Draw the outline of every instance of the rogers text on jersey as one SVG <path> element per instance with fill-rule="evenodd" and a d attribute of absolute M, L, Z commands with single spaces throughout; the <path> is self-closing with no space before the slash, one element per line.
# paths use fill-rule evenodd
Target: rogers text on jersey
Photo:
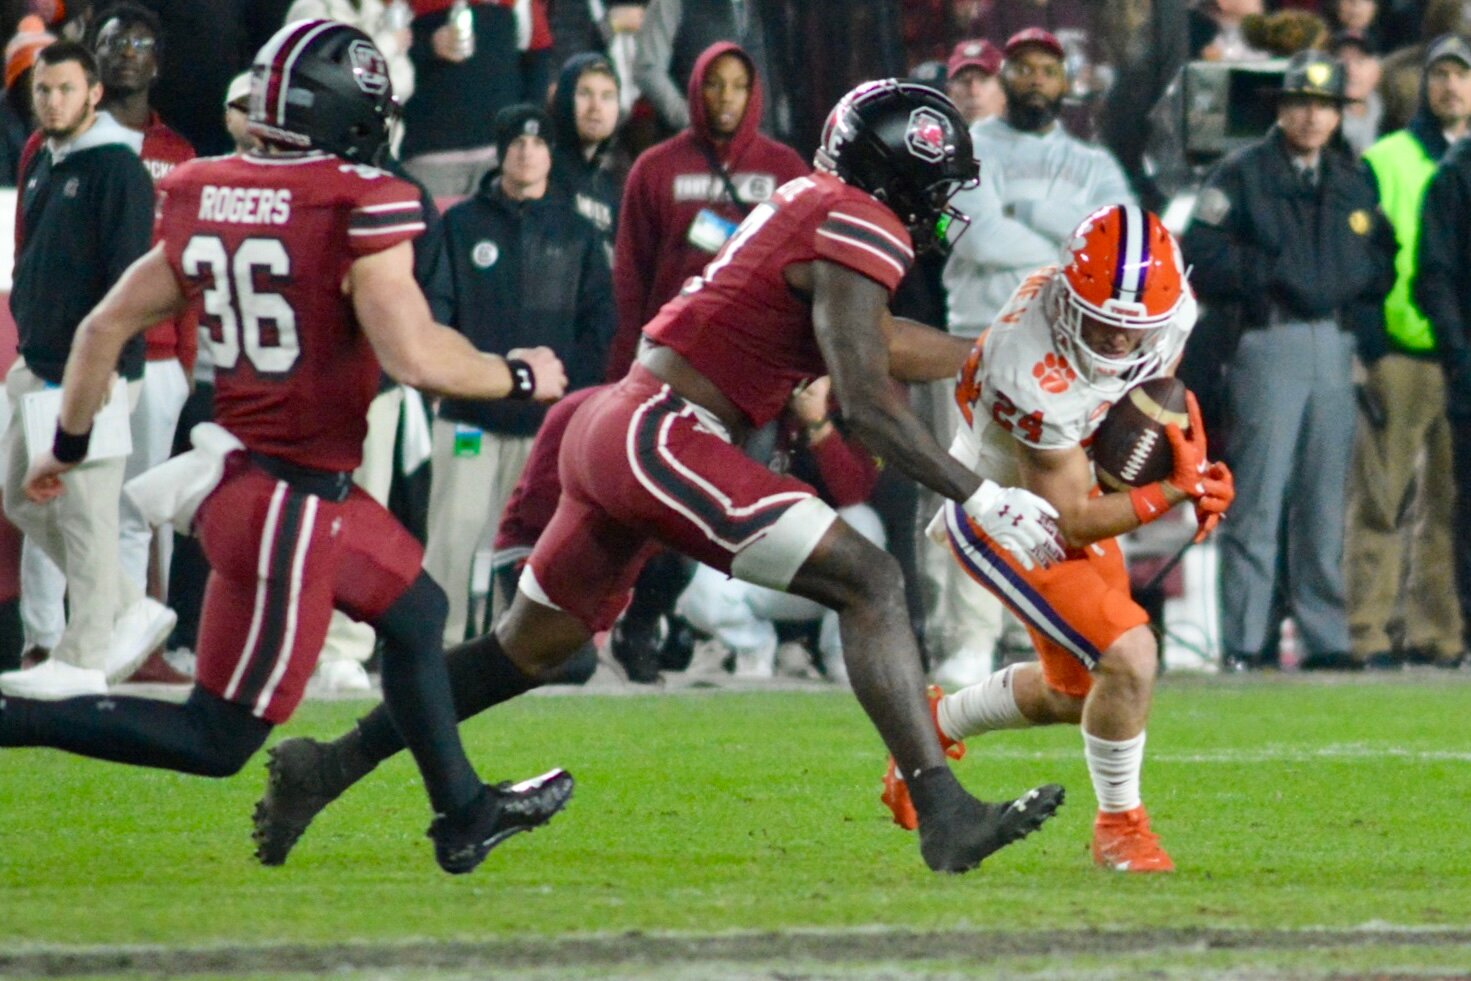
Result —
<path fill-rule="evenodd" d="M 266 224 L 283 225 L 290 219 L 290 189 L 224 187 L 205 185 L 201 191 L 198 219 L 207 221 L 246 224 Z"/>

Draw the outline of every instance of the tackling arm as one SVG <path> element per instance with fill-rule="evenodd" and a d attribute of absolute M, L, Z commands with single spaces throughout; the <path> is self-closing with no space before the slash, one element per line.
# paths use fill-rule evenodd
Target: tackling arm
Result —
<path fill-rule="evenodd" d="M 888 292 L 874 280 L 834 263 L 818 260 L 812 264 L 814 332 L 832 377 L 832 384 L 849 426 L 866 447 L 915 480 L 953 500 L 966 501 L 980 485 L 980 478 L 950 457 L 889 384 L 890 367 L 889 346 L 884 324 L 893 322 L 887 313 Z M 965 358 L 963 353 L 954 370 Z"/>
<path fill-rule="evenodd" d="M 427 303 L 412 275 L 412 246 L 406 240 L 386 250 L 356 259 L 350 268 L 347 285 L 357 317 L 386 372 L 398 382 L 439 395 L 467 399 L 497 399 L 512 395 L 517 386 L 507 359 L 477 350 L 463 335 L 432 320 Z M 561 363 L 547 347 L 510 351 L 510 357 L 527 362 L 534 375 L 535 387 L 531 397 L 548 402 L 562 396 L 567 383 Z"/>
<path fill-rule="evenodd" d="M 923 382 L 953 378 L 964 364 L 974 343 L 971 339 L 953 335 L 914 320 L 894 316 L 884 309 L 881 323 L 886 340 L 891 377 L 902 382 Z"/>
<path fill-rule="evenodd" d="M 1047 500 L 1058 511 L 1058 529 L 1069 548 L 1081 548 L 1100 540 L 1116 536 L 1137 528 L 1141 523 L 1127 493 L 1108 493 L 1096 496 L 1091 493 L 1094 482 L 1088 455 L 1081 446 L 1049 450 L 1039 449 L 1016 442 L 1022 486 Z M 1184 499 L 1184 494 L 1170 487 L 1175 497 L 1174 503 Z"/>

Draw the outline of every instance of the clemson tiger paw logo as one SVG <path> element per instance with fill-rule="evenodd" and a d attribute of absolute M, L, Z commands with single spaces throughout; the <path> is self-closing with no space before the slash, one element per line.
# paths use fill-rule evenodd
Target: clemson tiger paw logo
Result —
<path fill-rule="evenodd" d="M 1060 394 L 1066 391 L 1077 377 L 1076 371 L 1069 364 L 1066 358 L 1055 353 L 1047 353 L 1044 358 L 1033 366 L 1032 373 L 1043 390 L 1055 394 Z"/>

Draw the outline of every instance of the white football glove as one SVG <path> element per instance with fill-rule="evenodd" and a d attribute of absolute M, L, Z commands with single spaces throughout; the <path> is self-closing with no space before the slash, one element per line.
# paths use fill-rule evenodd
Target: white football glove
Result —
<path fill-rule="evenodd" d="M 961 505 L 963 509 L 991 539 L 1008 550 L 1026 570 L 1040 564 L 1044 568 L 1064 559 L 1065 552 L 1058 534 L 1056 520 L 1058 513 L 1046 500 L 1022 488 L 1003 487 L 990 480 L 984 480 L 975 493 Z"/>

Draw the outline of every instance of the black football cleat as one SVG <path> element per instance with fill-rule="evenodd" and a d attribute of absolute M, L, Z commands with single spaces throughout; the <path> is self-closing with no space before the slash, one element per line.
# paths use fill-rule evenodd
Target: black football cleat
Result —
<path fill-rule="evenodd" d="M 1065 789 L 1053 783 L 1033 789 L 1013 801 L 997 804 L 969 798 L 941 818 L 921 821 L 919 831 L 921 853 L 929 868 L 935 872 L 962 873 L 976 868 L 988 856 L 1030 834 L 1051 818 L 1064 801 Z"/>
<path fill-rule="evenodd" d="M 517 833 L 530 831 L 546 823 L 566 805 L 573 792 L 574 780 L 566 770 L 556 769 L 516 784 L 503 783 L 485 787 L 483 793 L 469 808 L 469 814 L 456 823 L 439 814 L 430 825 L 428 835 L 434 843 L 436 859 L 442 870 L 453 875 L 467 874 L 478 867 L 493 848 Z"/>
<path fill-rule="evenodd" d="M 292 848 L 318 813 L 341 794 L 351 783 L 343 774 L 329 745 L 307 738 L 294 738 L 282 741 L 268 751 L 266 790 L 254 809 L 252 838 L 256 845 L 255 857 L 265 866 L 278 866 L 284 864 Z"/>

